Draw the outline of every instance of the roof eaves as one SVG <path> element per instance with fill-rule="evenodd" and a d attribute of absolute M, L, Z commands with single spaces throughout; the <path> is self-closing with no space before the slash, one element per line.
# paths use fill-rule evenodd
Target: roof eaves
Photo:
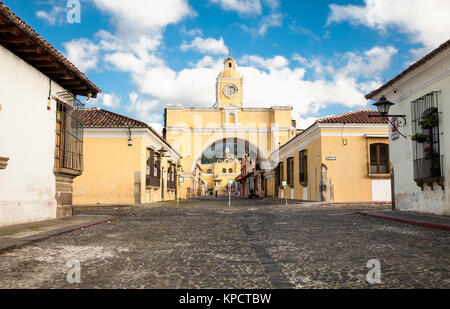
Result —
<path fill-rule="evenodd" d="M 405 70 L 395 77 L 383 85 L 379 88 L 373 91 L 365 96 L 366 99 L 371 99 L 379 94 L 389 87 L 394 84 L 405 76 L 409 73 L 419 68 L 427 63 L 433 59 L 443 51 L 450 47 L 450 39 L 442 44 L 437 48 L 410 66 Z"/>

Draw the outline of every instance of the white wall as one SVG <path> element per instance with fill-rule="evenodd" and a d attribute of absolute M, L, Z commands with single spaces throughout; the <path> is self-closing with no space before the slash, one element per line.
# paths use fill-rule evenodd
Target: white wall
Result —
<path fill-rule="evenodd" d="M 373 179 L 371 180 L 372 190 L 372 201 L 381 202 L 390 202 L 392 201 L 391 186 L 391 180 L 389 179 Z"/>
<path fill-rule="evenodd" d="M 0 112 L 0 156 L 10 158 L 6 169 L 0 171 L 0 226 L 56 218 L 55 179 L 53 172 L 54 162 L 56 118 L 55 103 L 53 103 L 51 111 L 47 110 L 49 86 L 50 79 L 0 45 L 0 102 L 2 106 Z M 64 89 L 52 82 L 53 94 Z"/>
<path fill-rule="evenodd" d="M 450 75 L 450 52 L 446 55 L 433 63 L 426 65 L 419 74 L 412 76 L 406 76 L 407 81 L 399 85 L 395 85 L 390 92 L 385 93 L 388 99 L 396 103 L 391 109 L 390 114 L 403 114 L 407 115 L 407 125 L 399 130 L 409 137 L 406 139 L 402 137 L 395 141 L 390 141 L 391 158 L 395 171 L 395 183 L 396 205 L 397 209 L 408 211 L 414 211 L 426 213 L 445 215 L 450 215 Z M 413 147 L 411 139 L 412 132 L 411 113 L 411 102 L 432 91 L 441 91 L 439 103 L 439 107 L 441 112 L 440 131 L 444 134 L 440 136 L 441 148 L 441 155 L 444 155 L 445 190 L 435 184 L 433 189 L 426 185 L 423 191 L 414 181 L 413 158 Z"/>

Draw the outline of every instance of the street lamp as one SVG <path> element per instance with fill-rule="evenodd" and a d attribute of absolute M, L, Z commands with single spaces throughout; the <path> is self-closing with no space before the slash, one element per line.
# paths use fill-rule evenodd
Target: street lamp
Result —
<path fill-rule="evenodd" d="M 391 107 L 395 104 L 390 101 L 383 95 L 384 96 L 381 96 L 380 100 L 372 105 L 376 106 L 380 114 L 381 115 L 371 115 L 367 116 L 370 118 L 374 118 L 378 117 L 385 118 L 392 126 L 396 131 L 398 133 L 405 138 L 407 138 L 406 136 L 399 131 L 398 130 L 399 127 L 404 127 L 407 123 L 406 119 L 406 115 L 389 115 L 389 111 Z M 397 120 L 395 124 L 393 124 L 389 118 L 397 118 Z"/>
<path fill-rule="evenodd" d="M 166 149 L 162 148 L 159 150 L 158 150 L 157 154 L 158 154 L 162 157 L 168 157 L 164 155 L 168 152 Z"/>
<path fill-rule="evenodd" d="M 381 115 L 381 116 L 385 117 L 388 115 L 390 107 L 394 105 L 395 104 L 386 99 L 387 98 L 383 95 L 378 102 L 377 102 L 372 105 L 376 106 Z"/>

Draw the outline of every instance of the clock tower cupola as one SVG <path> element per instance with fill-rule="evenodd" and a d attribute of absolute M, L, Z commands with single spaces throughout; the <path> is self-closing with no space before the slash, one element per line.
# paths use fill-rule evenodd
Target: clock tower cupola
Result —
<path fill-rule="evenodd" d="M 231 105 L 237 107 L 242 108 L 243 106 L 242 102 L 243 98 L 243 78 L 236 69 L 236 63 L 234 59 L 230 56 L 225 59 L 224 64 L 224 69 L 217 78 L 216 87 L 216 98 L 217 102 L 216 104 L 219 108 L 223 108 Z"/>

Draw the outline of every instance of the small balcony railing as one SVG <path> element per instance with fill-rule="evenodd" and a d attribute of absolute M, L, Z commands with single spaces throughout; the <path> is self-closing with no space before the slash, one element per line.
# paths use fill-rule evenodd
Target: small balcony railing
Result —
<path fill-rule="evenodd" d="M 434 155 L 436 156 L 431 156 L 420 159 L 414 160 L 414 180 L 417 182 L 423 182 L 437 180 L 444 178 L 444 165 L 443 167 L 444 160 L 444 156 Z"/>
<path fill-rule="evenodd" d="M 167 188 L 170 189 L 175 190 L 176 188 L 176 182 L 174 181 L 167 181 Z"/>
<path fill-rule="evenodd" d="M 158 177 L 156 177 L 148 175 L 146 177 L 146 186 L 156 187 L 160 187 L 160 178 Z"/>

